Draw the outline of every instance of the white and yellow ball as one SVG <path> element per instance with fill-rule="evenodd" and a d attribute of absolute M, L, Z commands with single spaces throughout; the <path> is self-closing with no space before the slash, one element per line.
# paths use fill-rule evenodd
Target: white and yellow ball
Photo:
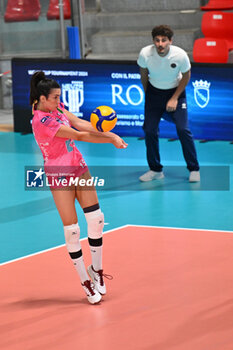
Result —
<path fill-rule="evenodd" d="M 92 112 L 90 117 L 90 121 L 93 127 L 97 130 L 101 132 L 106 132 L 112 130 L 116 124 L 117 120 L 117 116 L 116 113 L 111 107 L 107 106 L 99 106 Z"/>

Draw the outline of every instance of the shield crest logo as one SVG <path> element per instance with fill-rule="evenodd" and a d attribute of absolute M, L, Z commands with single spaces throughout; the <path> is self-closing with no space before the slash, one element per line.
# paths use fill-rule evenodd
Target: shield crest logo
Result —
<path fill-rule="evenodd" d="M 206 81 L 201 80 L 197 81 L 197 79 L 194 83 L 193 81 L 192 84 L 194 88 L 194 98 L 197 104 L 200 108 L 204 108 L 208 105 L 210 98 L 210 90 L 209 90 L 211 83 Z"/>

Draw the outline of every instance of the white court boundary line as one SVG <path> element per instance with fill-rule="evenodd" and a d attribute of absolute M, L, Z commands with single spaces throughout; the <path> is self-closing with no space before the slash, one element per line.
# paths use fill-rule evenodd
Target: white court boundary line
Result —
<path fill-rule="evenodd" d="M 233 234 L 233 231 L 219 230 L 204 229 L 194 228 L 186 228 L 174 227 L 158 226 L 146 225 L 126 224 L 110 230 L 103 232 L 103 234 L 105 234 L 110 233 L 123 228 L 132 227 L 152 228 L 177 230 L 200 231 L 208 232 L 225 233 Z M 57 246 L 34 253 L 18 258 L 10 260 L 0 264 L 0 266 L 2 266 L 10 263 L 15 262 L 34 256 L 60 248 L 65 246 L 65 244 L 63 244 Z M 80 239 L 80 241 L 87 240 L 88 236 Z"/>
<path fill-rule="evenodd" d="M 213 232 L 220 233 L 229 233 L 233 234 L 233 231 L 227 230 L 218 230 L 194 228 L 187 228 L 173 227 L 159 226 L 145 225 L 141 225 L 129 224 L 124 226 L 141 227 L 156 228 L 167 229 L 180 230 L 197 231 Z"/>
<path fill-rule="evenodd" d="M 54 247 L 39 251 L 38 252 L 26 255 L 19 258 L 13 259 L 0 264 L 0 266 L 2 266 L 10 263 L 15 262 L 31 257 L 47 252 L 52 251 L 54 250 L 65 246 L 65 244 L 62 244 Z M 126 227 L 131 225 L 124 225 L 113 229 L 103 232 L 103 234 L 106 234 Z M 80 241 L 87 240 L 88 237 L 83 237 L 85 238 L 81 238 Z"/>

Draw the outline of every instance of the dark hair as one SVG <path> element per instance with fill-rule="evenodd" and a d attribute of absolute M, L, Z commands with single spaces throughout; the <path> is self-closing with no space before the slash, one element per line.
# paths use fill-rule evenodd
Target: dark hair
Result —
<path fill-rule="evenodd" d="M 41 95 L 45 96 L 47 98 L 51 91 L 51 89 L 55 89 L 60 88 L 60 86 L 55 80 L 46 78 L 45 73 L 42 71 L 36 71 L 32 76 L 30 84 L 30 103 L 32 106 L 34 102 L 37 101 L 39 102 L 39 99 Z"/>
<path fill-rule="evenodd" d="M 174 33 L 171 28 L 167 25 L 159 25 L 161 26 L 157 26 L 152 29 L 152 36 L 153 40 L 156 36 L 164 36 L 168 38 L 170 40 L 171 40 L 174 34 Z"/>

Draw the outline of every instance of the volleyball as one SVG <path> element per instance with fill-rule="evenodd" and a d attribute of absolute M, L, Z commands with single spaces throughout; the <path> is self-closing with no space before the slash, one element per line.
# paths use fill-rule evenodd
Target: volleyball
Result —
<path fill-rule="evenodd" d="M 92 126 L 97 130 L 101 132 L 106 132 L 112 130 L 116 124 L 117 120 L 117 116 L 116 113 L 111 107 L 107 106 L 100 106 L 93 110 L 91 114 L 90 119 Z"/>

